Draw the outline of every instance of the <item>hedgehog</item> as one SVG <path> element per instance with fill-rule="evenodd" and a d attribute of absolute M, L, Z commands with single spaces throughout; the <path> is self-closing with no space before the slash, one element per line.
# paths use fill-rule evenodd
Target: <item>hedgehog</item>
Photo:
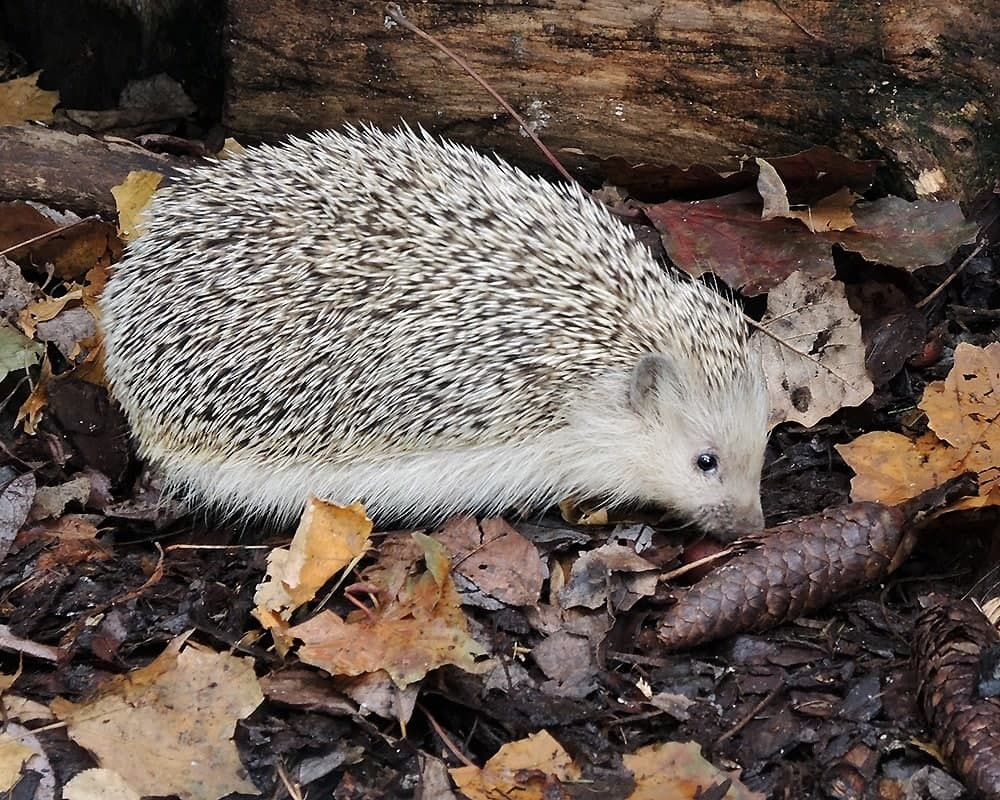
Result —
<path fill-rule="evenodd" d="M 345 504 L 360 499 L 374 518 L 430 524 L 459 513 L 492 514 L 541 510 L 565 498 L 590 498 L 609 506 L 657 506 L 725 538 L 763 527 L 759 486 L 767 433 L 768 407 L 762 368 L 740 308 L 709 286 L 660 263 L 613 214 L 576 185 L 550 183 L 498 159 L 405 125 L 391 131 L 359 125 L 249 149 L 235 158 L 185 170 L 152 200 L 141 236 L 131 244 L 102 296 L 107 373 L 111 393 L 125 412 L 141 456 L 163 469 L 169 486 L 206 507 L 285 521 L 295 516 L 310 495 Z"/>

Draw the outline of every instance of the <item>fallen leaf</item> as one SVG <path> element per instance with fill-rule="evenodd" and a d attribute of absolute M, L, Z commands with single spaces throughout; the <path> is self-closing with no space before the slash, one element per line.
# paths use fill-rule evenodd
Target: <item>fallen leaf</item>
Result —
<path fill-rule="evenodd" d="M 89 310 L 81 306 L 63 309 L 54 319 L 36 322 L 36 335 L 39 340 L 53 343 L 71 365 L 83 350 L 81 342 L 92 341 L 97 334 L 97 321 Z"/>
<path fill-rule="evenodd" d="M 15 261 L 46 265 L 53 275 L 67 281 L 77 281 L 95 266 L 107 267 L 121 258 L 123 247 L 113 226 L 97 218 L 82 219 L 71 212 L 61 213 L 47 207 L 19 202 L 0 204 L 0 250 L 10 250 L 9 256 Z M 30 241 L 43 234 L 48 234 L 43 240 Z"/>
<path fill-rule="evenodd" d="M 56 298 L 48 297 L 30 303 L 19 315 L 18 320 L 20 328 L 29 336 L 34 336 L 36 326 L 38 322 L 50 320 L 59 315 L 68 304 L 82 299 L 82 288 L 78 287 Z"/>
<path fill-rule="evenodd" d="M 460 607 L 460 599 L 450 575 L 450 560 L 442 545 L 424 534 L 414 533 L 414 537 L 423 552 L 426 570 L 397 582 L 393 579 L 399 570 L 380 570 L 377 564 L 365 572 L 366 585 L 374 589 L 380 600 L 377 610 L 353 612 L 345 619 L 328 610 L 290 629 L 289 634 L 303 642 L 298 652 L 300 660 L 321 668 L 334 675 L 356 675 L 385 670 L 400 689 L 416 682 L 433 669 L 450 663 L 470 672 L 484 671 L 490 666 L 478 661 L 486 652 L 469 634 L 468 623 Z"/>
<path fill-rule="evenodd" d="M 837 450 L 856 474 L 851 483 L 851 497 L 856 500 L 870 499 L 888 503 L 900 502 L 965 471 L 976 471 L 980 477 L 980 495 L 957 501 L 954 509 L 1000 504 L 1000 342 L 981 348 L 961 342 L 955 349 L 955 363 L 945 380 L 928 384 L 918 406 L 927 413 L 930 431 L 915 440 L 893 432 L 875 432 L 862 435 L 849 443 L 837 445 Z"/>
<path fill-rule="evenodd" d="M 848 229 L 855 223 L 850 209 L 857 197 L 848 189 L 843 188 L 813 204 L 804 204 L 802 208 L 792 208 L 790 203 L 785 185 L 777 171 L 768 161 L 758 158 L 754 159 L 759 169 L 757 188 L 763 200 L 763 210 L 760 218 L 764 220 L 780 217 L 799 220 L 812 232 Z"/>
<path fill-rule="evenodd" d="M 815 278 L 834 275 L 834 264 L 830 244 L 802 227 L 797 221 L 780 218 L 761 220 L 761 197 L 754 191 L 745 191 L 709 200 L 690 202 L 670 201 L 645 208 L 646 213 L 661 234 L 664 246 L 671 260 L 693 276 L 709 272 L 721 278 L 729 285 L 751 295 L 762 294 L 797 271 L 805 271 Z"/>
<path fill-rule="evenodd" d="M 372 523 L 359 503 L 344 507 L 312 497 L 308 502 L 289 548 L 273 550 L 268 557 L 267 575 L 256 589 L 254 614 L 264 627 L 270 630 L 281 653 L 287 652 L 292 643 L 288 633 L 288 621 L 296 609 L 315 598 L 316 593 L 336 574 L 359 559 L 369 546 Z"/>
<path fill-rule="evenodd" d="M 0 379 L 12 372 L 24 370 L 40 362 L 45 350 L 44 345 L 28 337 L 5 321 L 0 320 Z"/>
<path fill-rule="evenodd" d="M 118 213 L 118 227 L 121 238 L 128 243 L 141 235 L 145 211 L 163 178 L 162 174 L 152 171 L 140 170 L 130 172 L 122 183 L 112 187 L 111 192 L 115 199 Z"/>
<path fill-rule="evenodd" d="M 470 766 L 450 769 L 450 774 L 461 792 L 471 800 L 494 800 L 499 797 L 516 797 L 520 800 L 546 800 L 551 796 L 545 792 L 549 785 L 546 778 L 550 777 L 562 782 L 579 779 L 580 771 L 564 748 L 548 732 L 543 730 L 526 738 L 503 745 L 493 757 L 481 768 Z"/>
<path fill-rule="evenodd" d="M 250 660 L 191 647 L 181 650 L 185 637 L 180 637 L 147 667 L 108 680 L 96 697 L 77 704 L 57 697 L 51 708 L 65 722 L 71 738 L 94 755 L 100 767 L 117 772 L 138 794 L 158 796 L 176 794 L 185 800 L 221 797 L 232 792 L 259 793 L 241 764 L 232 738 L 237 720 L 247 717 L 263 700 Z"/>
<path fill-rule="evenodd" d="M 927 415 L 929 427 L 942 439 L 960 451 L 968 451 L 967 459 L 982 467 L 1000 466 L 1000 342 L 995 342 L 982 349 L 962 341 L 954 350 L 954 365 L 944 381 L 933 382 L 927 385 L 919 406 Z"/>
<path fill-rule="evenodd" d="M 825 233 L 822 237 L 851 251 L 859 253 L 867 260 L 909 270 L 946 263 L 959 247 L 974 242 L 978 233 L 978 224 L 966 220 L 958 203 L 951 201 L 920 200 L 908 201 L 898 197 L 890 196 L 875 201 L 858 203 L 854 209 L 855 224 L 850 230 Z"/>
<path fill-rule="evenodd" d="M 958 454 L 947 447 L 931 432 L 914 439 L 895 432 L 877 431 L 861 435 L 849 443 L 834 446 L 856 474 L 851 483 L 851 498 L 856 501 L 873 500 L 889 504 L 900 503 L 965 471 Z"/>
<path fill-rule="evenodd" d="M 41 292 L 36 286 L 25 279 L 16 263 L 4 256 L 0 256 L 0 316 L 8 320 L 16 316 L 34 300 L 41 296 Z M 4 214 L 0 214 L 1 220 Z"/>
<path fill-rule="evenodd" d="M 596 610 L 608 604 L 617 611 L 630 609 L 640 598 L 655 594 L 657 582 L 657 570 L 655 566 L 635 553 L 631 547 L 614 544 L 607 544 L 582 554 L 573 563 L 567 583 L 558 592 L 559 603 L 564 609 L 579 606 Z"/>
<path fill-rule="evenodd" d="M 760 347 L 766 374 L 771 408 L 771 426 L 790 420 L 809 428 L 842 407 L 860 405 L 875 389 L 865 370 L 865 347 L 862 340 L 859 316 L 851 310 L 845 296 L 843 284 L 797 271 L 769 293 L 767 309 L 761 323 L 768 335 L 754 337 Z"/>
<path fill-rule="evenodd" d="M 9 792 L 19 780 L 25 763 L 34 754 L 34 750 L 18 739 L 3 731 L 0 735 L 0 792 Z"/>
<path fill-rule="evenodd" d="M 697 800 L 705 795 L 710 789 L 729 782 L 729 789 L 722 795 L 712 795 L 728 800 L 764 800 L 765 795 L 750 790 L 739 781 L 739 771 L 723 772 L 702 757 L 700 745 L 696 743 L 666 742 L 646 746 L 630 754 L 622 755 L 626 767 L 634 776 L 636 785 L 628 800 Z"/>
<path fill-rule="evenodd" d="M 62 793 L 64 800 L 140 800 L 140 794 L 130 787 L 126 781 L 116 772 L 105 769 L 89 769 L 78 773 L 64 785 Z"/>
<path fill-rule="evenodd" d="M 36 479 L 33 472 L 27 472 L 9 481 L 0 492 L 0 563 L 4 560 L 16 535 L 26 521 L 36 493 Z"/>
<path fill-rule="evenodd" d="M 91 479 L 86 475 L 79 475 L 71 480 L 55 486 L 44 486 L 37 489 L 30 513 L 30 518 L 33 522 L 60 515 L 64 512 L 67 505 L 74 502 L 82 505 L 88 500 L 91 490 Z"/>
<path fill-rule="evenodd" d="M 492 518 L 479 522 L 473 517 L 455 517 L 433 536 L 445 546 L 452 558 L 454 575 L 466 578 L 470 590 L 460 587 L 464 603 L 490 608 L 497 608 L 503 605 L 523 606 L 537 602 L 548 571 L 535 546 L 501 518 Z"/>
<path fill-rule="evenodd" d="M 48 403 L 49 383 L 53 376 L 50 362 L 47 356 L 42 359 L 41 372 L 31 392 L 19 409 L 14 425 L 23 424 L 24 432 L 33 436 L 37 431 L 37 426 Z"/>
<path fill-rule="evenodd" d="M 0 125 L 18 126 L 29 121 L 47 122 L 53 120 L 53 110 L 59 102 L 59 93 L 55 91 L 48 91 L 38 88 L 37 83 L 41 70 L 27 76 L 0 83 Z"/>

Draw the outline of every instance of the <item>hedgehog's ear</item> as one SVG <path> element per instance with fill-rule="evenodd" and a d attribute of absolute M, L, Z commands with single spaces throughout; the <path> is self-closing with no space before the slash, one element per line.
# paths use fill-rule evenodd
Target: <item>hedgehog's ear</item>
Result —
<path fill-rule="evenodd" d="M 638 416 L 655 417 L 658 413 L 657 401 L 665 397 L 680 395 L 680 384 L 674 363 L 668 357 L 661 354 L 646 354 L 640 358 L 633 369 L 630 377 L 627 395 L 627 404 Z"/>

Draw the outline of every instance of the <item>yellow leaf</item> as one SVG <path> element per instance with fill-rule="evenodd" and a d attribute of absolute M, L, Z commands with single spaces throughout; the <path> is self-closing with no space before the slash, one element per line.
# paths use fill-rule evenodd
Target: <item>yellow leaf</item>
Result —
<path fill-rule="evenodd" d="M 122 239 L 128 242 L 140 235 L 144 213 L 163 178 L 162 174 L 152 171 L 139 170 L 130 172 L 122 183 L 113 187 L 111 191 L 115 199 L 118 212 L 119 232 Z"/>
<path fill-rule="evenodd" d="M 40 71 L 27 76 L 0 83 L 0 125 L 18 126 L 29 121 L 47 122 L 53 120 L 53 109 L 59 102 L 59 93 L 55 91 L 47 91 L 38 88 L 37 81 Z"/>

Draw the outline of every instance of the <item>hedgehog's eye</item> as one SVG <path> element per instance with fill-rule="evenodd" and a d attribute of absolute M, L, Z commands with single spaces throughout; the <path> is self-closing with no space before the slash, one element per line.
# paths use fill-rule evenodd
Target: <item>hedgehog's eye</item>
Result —
<path fill-rule="evenodd" d="M 718 467 L 718 460 L 716 455 L 712 453 L 703 453 L 698 456 L 696 463 L 699 469 L 706 473 L 714 472 Z"/>

